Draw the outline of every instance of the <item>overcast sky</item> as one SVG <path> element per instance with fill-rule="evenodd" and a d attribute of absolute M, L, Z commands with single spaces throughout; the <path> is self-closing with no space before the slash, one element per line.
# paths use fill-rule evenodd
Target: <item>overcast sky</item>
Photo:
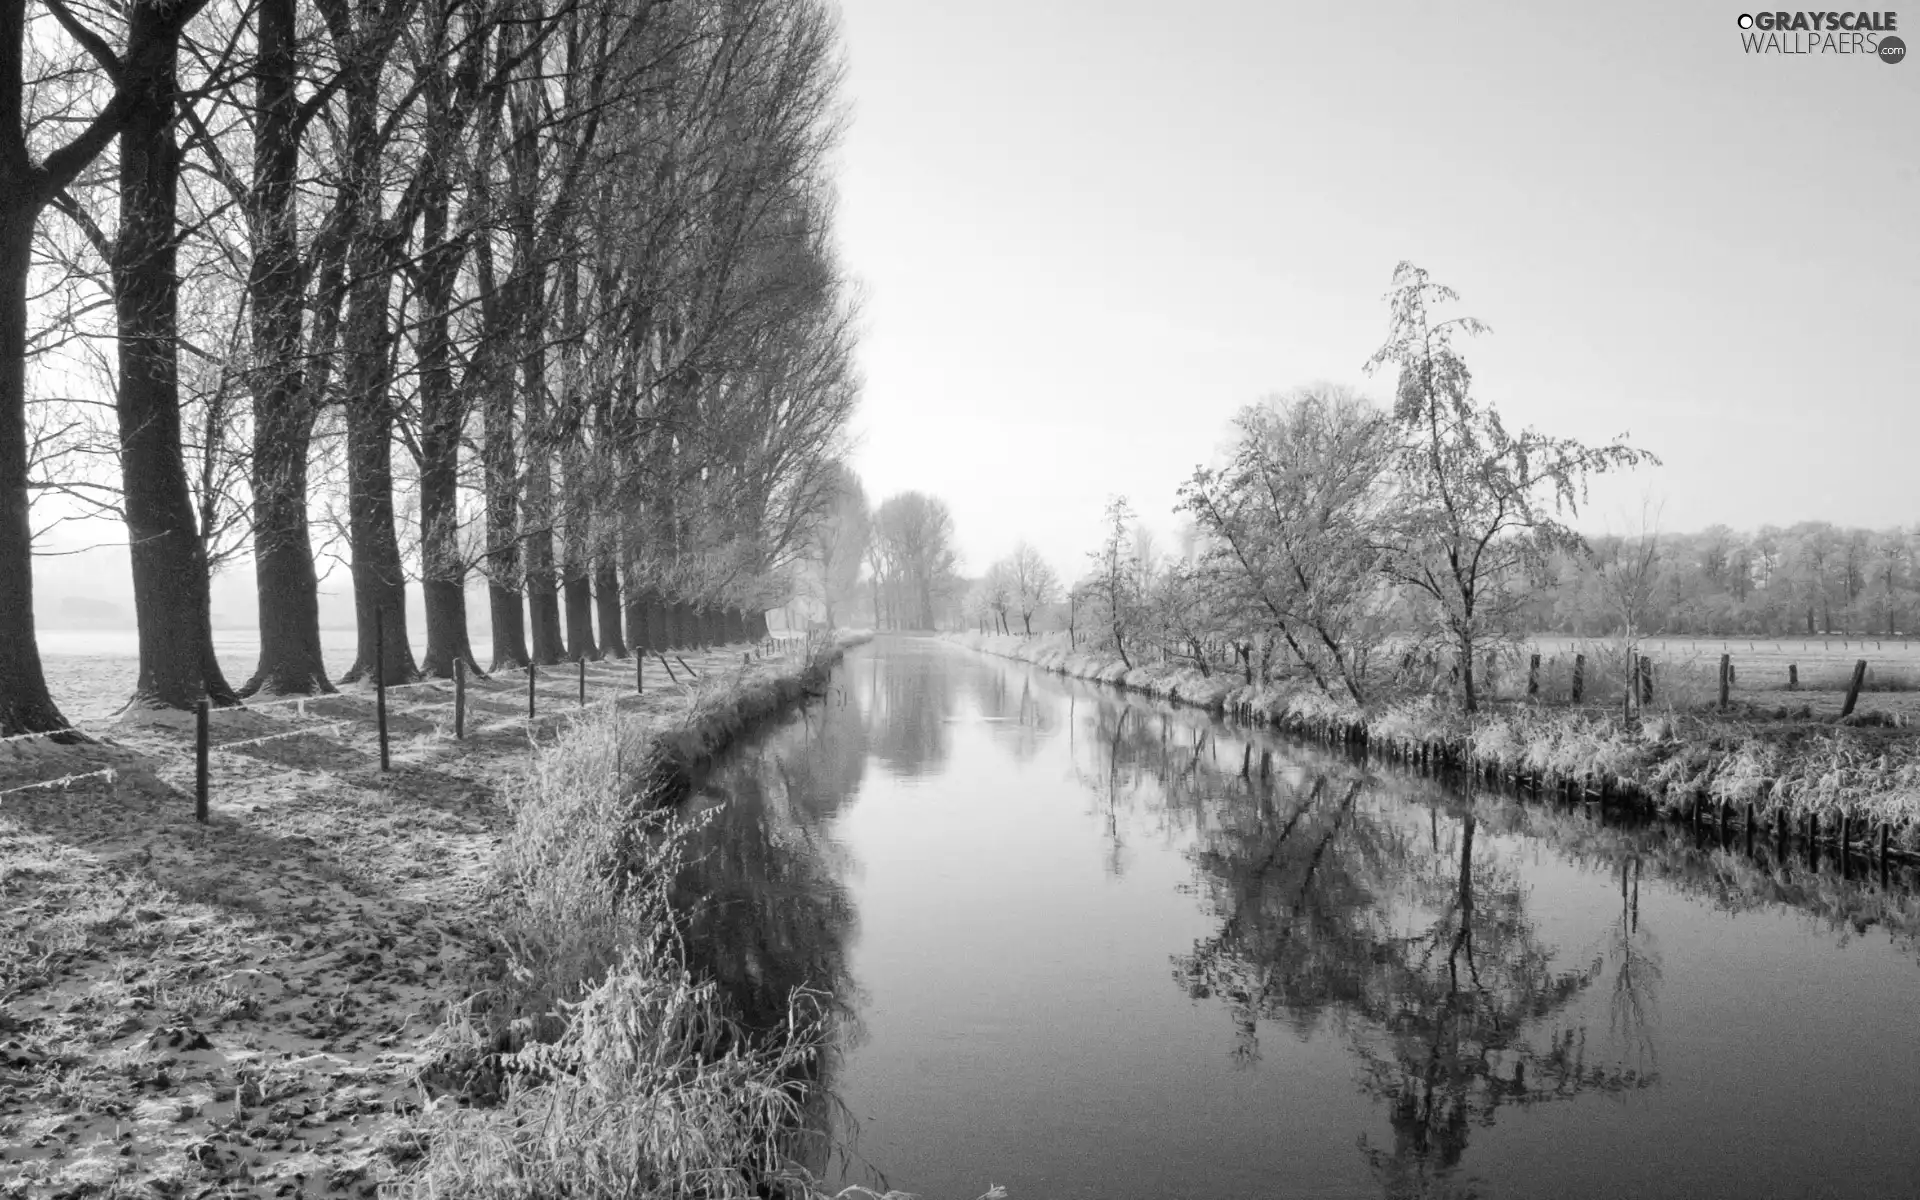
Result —
<path fill-rule="evenodd" d="M 1516 424 L 1595 439 L 1627 431 L 1667 465 L 1598 492 L 1583 527 L 1620 529 L 1651 497 L 1667 530 L 1820 518 L 1879 526 L 1920 521 L 1920 65 L 1855 56 L 1751 57 L 1741 51 L 1738 4 L 1515 5 L 1506 3 L 1277 5 L 1251 0 L 979 0 L 966 4 L 844 0 L 853 123 L 842 153 L 840 235 L 848 267 L 866 289 L 865 390 L 856 463 L 874 499 L 911 486 L 942 495 L 953 508 L 968 571 L 978 571 L 1024 536 L 1077 576 L 1108 493 L 1127 493 L 1142 515 L 1169 528 L 1176 484 L 1217 450 L 1232 412 L 1263 394 L 1321 378 L 1388 389 L 1359 370 L 1385 334 L 1384 295 L 1397 260 L 1422 264 L 1494 332 L 1466 346 L 1479 389 Z"/>

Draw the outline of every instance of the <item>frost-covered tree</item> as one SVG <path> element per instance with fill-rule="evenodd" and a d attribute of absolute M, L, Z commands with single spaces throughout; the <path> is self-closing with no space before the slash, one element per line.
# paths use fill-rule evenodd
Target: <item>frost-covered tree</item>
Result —
<path fill-rule="evenodd" d="M 1486 326 L 1470 316 L 1436 320 L 1431 310 L 1458 297 L 1412 263 L 1401 262 L 1392 278 L 1389 337 L 1366 365 L 1370 372 L 1389 366 L 1397 372 L 1394 419 L 1398 488 L 1377 549 L 1386 576 L 1424 598 L 1432 627 L 1457 649 L 1462 704 L 1471 714 L 1478 706 L 1473 668 L 1477 649 L 1519 633 L 1520 593 L 1506 584 L 1553 550 L 1579 547 L 1581 537 L 1562 519 L 1576 514 L 1591 475 L 1658 460 L 1618 439 L 1596 447 L 1530 430 L 1510 432 L 1495 409 L 1472 394 L 1470 372 L 1454 344 L 1455 335 L 1485 333 Z"/>

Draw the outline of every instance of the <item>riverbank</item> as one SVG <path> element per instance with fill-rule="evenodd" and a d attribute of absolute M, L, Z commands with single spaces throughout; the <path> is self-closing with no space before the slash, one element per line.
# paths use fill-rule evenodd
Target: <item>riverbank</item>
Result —
<path fill-rule="evenodd" d="M 832 665 L 863 636 L 808 645 L 795 671 L 757 671 L 744 663 L 738 676 L 696 689 L 680 722 L 662 729 L 605 712 L 576 724 L 538 754 L 509 798 L 514 820 L 497 857 L 500 888 L 486 913 L 494 950 L 437 1036 L 433 1057 L 418 1074 L 430 1105 L 409 1128 L 418 1155 L 395 1189 L 407 1196 L 529 1197 L 768 1194 L 767 1188 L 798 1200 L 814 1190 L 786 1159 L 785 1140 L 808 1097 L 809 1072 L 831 1031 L 821 1009 L 798 1005 L 777 1032 L 743 1031 L 715 982 L 690 970 L 671 893 L 691 829 L 677 807 L 695 771 L 751 727 L 796 702 L 820 696 Z"/>
<path fill-rule="evenodd" d="M 1920 857 L 1920 732 L 1907 727 L 1856 727 L 1767 715 L 1751 708 L 1729 714 L 1663 711 L 1631 729 L 1611 710 L 1500 705 L 1471 718 L 1429 696 L 1398 697 L 1365 707 L 1335 701 L 1302 680 L 1247 685 L 1241 678 L 1170 663 L 1129 667 L 1115 655 L 1073 650 L 1059 633 L 1030 638 L 960 634 L 952 638 L 961 645 L 1081 679 L 1098 681 L 1325 741 L 1365 747 L 1372 753 L 1433 769 L 1457 770 L 1535 791 L 1547 789 L 1648 806 L 1667 815 L 1755 823 L 1772 835 L 1783 820 L 1793 836 L 1845 842 L 1854 854 Z"/>
<path fill-rule="evenodd" d="M 697 678 L 652 667 L 638 696 L 630 662 L 591 666 L 588 705 L 579 705 L 577 672 L 559 669 L 535 679 L 537 718 L 528 719 L 525 680 L 470 681 L 464 739 L 452 737 L 452 687 L 440 683 L 389 693 L 392 770 L 380 770 L 372 692 L 356 689 L 294 707 L 217 713 L 209 823 L 193 822 L 191 717 L 135 712 L 105 728 L 112 742 L 74 747 L 27 740 L 0 748 L 7 786 L 73 776 L 64 788 L 32 787 L 0 798 L 0 1145 L 0 1189 L 11 1195 L 368 1195 L 416 1175 L 431 1161 L 431 1121 L 466 1098 L 446 1079 L 454 1042 L 445 1015 L 531 953 L 514 930 L 570 928 L 568 909 L 556 899 L 543 918 L 507 918 L 525 899 L 530 846 L 561 844 L 529 837 L 527 797 L 609 765 L 585 749 L 610 746 L 623 793 L 663 798 L 693 763 L 819 682 L 824 663 L 797 655 L 744 662 L 739 646 L 684 657 Z M 659 971 L 683 1001 L 696 986 Z M 607 829 L 581 827 L 571 837 L 607 837 Z"/>

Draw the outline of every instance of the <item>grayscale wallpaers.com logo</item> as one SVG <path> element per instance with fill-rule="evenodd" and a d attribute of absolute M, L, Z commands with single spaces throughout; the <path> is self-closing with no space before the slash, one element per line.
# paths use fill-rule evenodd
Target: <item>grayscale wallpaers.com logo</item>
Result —
<path fill-rule="evenodd" d="M 1870 55 L 1890 64 L 1904 60 L 1906 49 L 1904 41 L 1893 33 L 1897 28 L 1897 12 L 1767 12 L 1740 15 L 1737 20 L 1745 53 L 1754 54 L 1804 55 L 1809 54 L 1851 54 Z"/>

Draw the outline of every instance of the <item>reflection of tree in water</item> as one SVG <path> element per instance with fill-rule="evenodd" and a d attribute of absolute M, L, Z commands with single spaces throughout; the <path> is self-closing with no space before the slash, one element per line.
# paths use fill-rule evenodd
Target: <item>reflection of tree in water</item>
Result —
<path fill-rule="evenodd" d="M 1625 856 L 1668 889 L 1732 915 L 1772 910 L 1799 913 L 1815 927 L 1834 934 L 1842 945 L 1878 929 L 1904 952 L 1920 959 L 1920 877 L 1906 867 L 1884 875 L 1855 863 L 1847 870 L 1826 854 L 1817 869 L 1806 865 L 1803 846 L 1776 847 L 1771 836 L 1762 834 L 1748 850 L 1744 837 L 1725 838 L 1710 828 L 1692 830 L 1683 824 L 1598 812 L 1586 808 L 1524 803 L 1504 794 L 1481 794 L 1477 809 L 1500 830 L 1546 841 L 1562 857 L 1594 870 L 1611 870 Z"/>
<path fill-rule="evenodd" d="M 992 738 L 1008 751 L 1017 763 L 1025 764 L 1033 760 L 1043 742 L 1057 732 L 1059 723 L 1059 696 L 1048 688 L 1034 686 L 1034 668 L 1002 665 L 996 660 L 981 663 L 969 670 L 965 677 L 969 692 L 980 716 L 987 722 Z"/>
<path fill-rule="evenodd" d="M 1091 724 L 1103 777 L 1085 773 L 1088 784 L 1112 794 L 1130 773 L 1152 772 L 1155 798 L 1197 831 L 1198 882 L 1222 920 L 1218 932 L 1175 960 L 1175 978 L 1196 998 L 1219 996 L 1235 1021 L 1237 1061 L 1258 1062 L 1260 1021 L 1279 1021 L 1303 1036 L 1330 1023 L 1342 1030 L 1359 1063 L 1358 1080 L 1387 1110 L 1393 1138 L 1384 1146 L 1363 1138 L 1361 1148 L 1389 1196 L 1469 1195 L 1453 1177 L 1474 1125 L 1490 1123 L 1502 1107 L 1648 1086 L 1654 1077 L 1641 1067 L 1589 1060 L 1585 1027 L 1554 1025 L 1554 1019 L 1613 966 L 1617 1025 L 1650 1053 L 1650 996 L 1658 981 L 1658 960 L 1631 907 L 1610 945 L 1579 969 L 1562 968 L 1529 917 L 1519 872 L 1486 848 L 1472 813 L 1450 817 L 1433 808 L 1416 827 L 1397 804 L 1368 798 L 1363 773 L 1331 759 L 1306 772 L 1296 763 L 1280 767 L 1250 743 L 1212 751 L 1204 734 L 1155 727 L 1149 716 L 1102 713 Z M 1154 729 L 1151 736 L 1127 733 L 1136 724 Z"/>
<path fill-rule="evenodd" d="M 1401 941 L 1371 947 L 1376 978 L 1356 995 L 1324 997 L 1385 1035 L 1353 1039 L 1364 1063 L 1363 1087 L 1388 1103 L 1394 1141 L 1390 1150 L 1362 1144 L 1389 1196 L 1429 1195 L 1462 1158 L 1472 1124 L 1491 1124 L 1498 1108 L 1561 1099 L 1589 1091 L 1616 1092 L 1650 1085 L 1654 1077 L 1633 1067 L 1588 1062 L 1585 1027 L 1552 1026 L 1540 1036 L 1531 1030 L 1547 1023 L 1599 977 L 1598 961 L 1581 970 L 1558 970 L 1528 917 L 1518 872 L 1489 853 L 1475 854 L 1476 819 L 1469 811 L 1449 833 L 1457 848 L 1457 866 L 1437 835 L 1429 843 L 1438 853 L 1414 855 L 1405 865 L 1410 897 L 1426 917 Z M 1644 975 L 1634 985 L 1644 991 L 1653 981 Z"/>
<path fill-rule="evenodd" d="M 676 903 L 684 915 L 689 960 L 696 970 L 715 979 L 748 1029 L 775 1030 L 795 1011 L 802 1016 L 824 1012 L 833 1050 L 815 1066 L 809 1106 L 798 1124 L 794 1153 L 816 1175 L 828 1165 L 831 1129 L 853 1127 L 833 1120 L 831 1081 L 835 1057 L 858 1042 L 856 992 L 846 961 L 858 917 L 843 880 L 848 866 L 844 849 L 825 829 L 858 788 L 870 745 L 868 723 L 855 695 L 837 689 L 766 738 L 715 765 L 688 804 L 703 820 L 677 885 Z"/>
<path fill-rule="evenodd" d="M 1633 1048 L 1644 1069 L 1650 1071 L 1656 1062 L 1652 1032 L 1656 1022 L 1655 1004 L 1662 971 L 1660 955 L 1651 934 L 1641 928 L 1639 916 L 1639 888 L 1644 864 L 1639 854 L 1623 855 L 1618 863 L 1622 910 L 1608 926 L 1602 956 L 1603 964 L 1613 972 L 1610 1011 L 1610 1032 L 1622 1043 Z"/>
<path fill-rule="evenodd" d="M 950 751 L 948 723 L 956 690 L 950 684 L 951 661 L 940 654 L 907 646 L 869 654 L 864 665 L 849 668 L 847 684 L 868 718 L 873 756 L 894 776 L 911 778 L 936 773 L 945 763 Z"/>
<path fill-rule="evenodd" d="M 1122 816 L 1150 816 L 1165 833 L 1190 829 L 1208 804 L 1213 780 L 1219 777 L 1217 734 L 1206 721 L 1129 701 L 1109 692 L 1074 690 L 1070 703 L 1071 754 L 1075 778 L 1093 794 L 1107 847 L 1107 870 L 1116 877 L 1124 873 L 1127 844 Z"/>

